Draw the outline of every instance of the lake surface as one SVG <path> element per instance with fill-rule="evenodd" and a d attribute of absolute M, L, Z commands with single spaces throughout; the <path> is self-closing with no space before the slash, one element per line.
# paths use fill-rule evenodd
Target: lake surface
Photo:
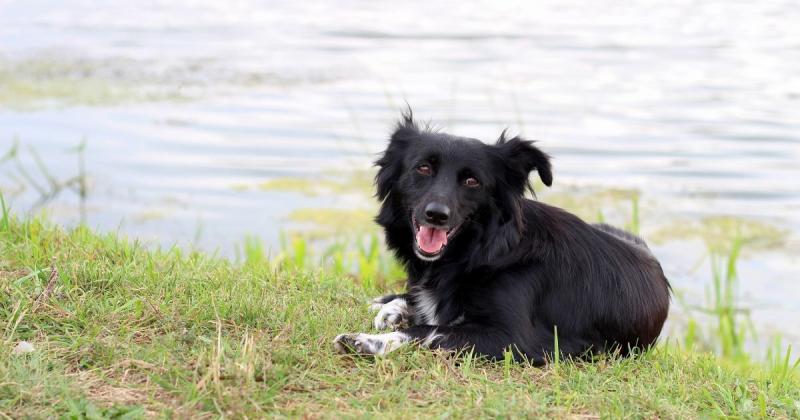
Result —
<path fill-rule="evenodd" d="M 0 187 L 18 213 L 33 209 L 42 196 L 23 172 L 46 190 L 48 181 L 34 160 L 37 153 L 53 178 L 66 179 L 79 173 L 78 154 L 71 150 L 86 139 L 84 158 L 90 186 L 84 214 L 89 226 L 122 232 L 162 244 L 190 244 L 230 256 L 245 235 L 256 235 L 274 247 L 290 213 L 298 209 L 361 206 L 358 197 L 259 189 L 264 182 L 293 176 L 313 181 L 332 172 L 368 168 L 406 101 L 420 119 L 431 120 L 452 133 L 493 141 L 504 127 L 542 141 L 538 145 L 555 157 L 553 196 L 613 188 L 641 191 L 643 235 L 724 215 L 785 230 L 778 247 L 745 250 L 740 291 L 761 330 L 780 331 L 791 342 L 800 343 L 800 260 L 800 9 L 791 2 L 597 1 L 499 2 L 367 2 L 153 1 L 116 4 L 98 1 L 0 1 L 0 157 L 18 138 L 18 158 L 0 163 Z M 702 263 L 706 248 L 698 240 L 669 240 L 653 246 L 673 283 L 693 301 L 702 299 L 709 271 Z M 80 200 L 75 191 L 65 189 L 44 205 L 54 220 L 68 225 L 80 222 Z"/>

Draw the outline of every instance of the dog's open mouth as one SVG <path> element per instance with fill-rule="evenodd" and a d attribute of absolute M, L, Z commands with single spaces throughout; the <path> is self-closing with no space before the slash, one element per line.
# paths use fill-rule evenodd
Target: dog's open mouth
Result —
<path fill-rule="evenodd" d="M 415 238 L 415 246 L 418 256 L 424 260 L 432 261 L 438 259 L 443 253 L 448 243 L 448 240 L 457 232 L 460 225 L 449 228 L 440 228 L 419 224 L 416 219 L 412 218 L 414 228 L 416 233 Z"/>

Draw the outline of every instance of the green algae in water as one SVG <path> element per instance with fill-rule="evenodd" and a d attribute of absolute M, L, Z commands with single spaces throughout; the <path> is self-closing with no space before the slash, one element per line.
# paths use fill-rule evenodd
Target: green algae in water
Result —
<path fill-rule="evenodd" d="M 378 232 L 378 227 L 373 221 L 376 210 L 372 209 L 332 209 L 304 208 L 293 210 L 285 219 L 290 222 L 306 225 L 308 226 L 301 229 L 303 235 L 311 239 L 324 239 L 342 235 L 355 236 Z"/>
<path fill-rule="evenodd" d="M 132 220 L 135 223 L 141 224 L 156 221 L 162 220 L 168 217 L 168 212 L 161 210 L 147 210 L 133 215 Z"/>
<path fill-rule="evenodd" d="M 768 223 L 734 216 L 710 216 L 697 221 L 683 220 L 673 222 L 661 227 L 647 237 L 655 243 L 664 243 L 672 241 L 697 239 L 704 241 L 710 251 L 718 253 L 728 253 L 735 242 L 739 239 L 748 251 L 778 249 L 785 245 L 789 231 Z"/>
<path fill-rule="evenodd" d="M 330 171 L 322 173 L 318 178 L 310 179 L 306 178 L 284 177 L 271 179 L 258 184 L 257 189 L 264 191 L 293 192 L 312 197 L 329 194 L 344 194 L 351 193 L 360 194 L 367 198 L 373 194 L 373 186 L 372 181 L 375 172 L 367 170 L 359 171 Z M 249 189 L 245 184 L 232 185 L 233 189 L 241 191 Z"/>
<path fill-rule="evenodd" d="M 324 189 L 320 186 L 318 182 L 302 178 L 282 177 L 284 178 L 275 178 L 258 184 L 258 189 L 263 191 L 276 192 L 288 192 L 299 193 L 308 196 L 317 196 L 324 192 Z M 248 189 L 245 185 L 236 185 L 234 189 L 244 190 Z"/>
<path fill-rule="evenodd" d="M 545 191 L 539 190 L 538 196 L 539 200 L 547 204 L 562 208 L 575 214 L 584 220 L 590 222 L 605 222 L 604 213 L 610 210 L 627 214 L 631 212 L 632 203 L 638 203 L 640 195 L 639 190 L 614 188 L 610 189 L 589 189 L 569 188 L 558 192 Z"/>
<path fill-rule="evenodd" d="M 0 107 L 23 111 L 55 106 L 72 106 L 76 105 L 105 106 L 136 102 L 187 99 L 185 95 L 173 87 L 157 83 L 157 81 L 133 77 L 127 69 L 142 65 L 130 60 L 93 60 L 64 57 L 51 58 L 42 56 L 38 56 L 19 61 L 11 61 L 0 58 Z"/>
<path fill-rule="evenodd" d="M 0 57 L 0 108 L 27 111 L 44 108 L 82 105 L 87 106 L 110 106 L 130 103 L 192 100 L 221 89 L 236 88 L 250 88 L 260 86 L 288 86 L 307 83 L 322 83 L 333 79 L 324 76 L 308 78 L 285 74 L 265 74 L 258 72 L 231 69 L 226 61 L 211 59 L 193 59 L 174 64 L 120 57 L 102 58 L 93 58 L 56 51 L 45 51 L 22 57 Z"/>

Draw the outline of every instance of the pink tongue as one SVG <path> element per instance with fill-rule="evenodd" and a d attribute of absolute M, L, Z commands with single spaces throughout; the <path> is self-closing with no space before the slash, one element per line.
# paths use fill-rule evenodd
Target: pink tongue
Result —
<path fill-rule="evenodd" d="M 426 226 L 420 226 L 416 237 L 417 243 L 421 250 L 431 254 L 439 252 L 447 242 L 447 231 Z"/>

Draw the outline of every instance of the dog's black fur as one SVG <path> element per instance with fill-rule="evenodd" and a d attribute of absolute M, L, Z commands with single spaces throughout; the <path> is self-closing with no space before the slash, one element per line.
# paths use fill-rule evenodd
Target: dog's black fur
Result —
<path fill-rule="evenodd" d="M 410 327 L 399 330 L 414 340 L 427 342 L 430 347 L 458 350 L 472 348 L 478 354 L 500 359 L 509 347 L 517 357 L 540 365 L 553 355 L 557 338 L 560 357 L 582 357 L 603 352 L 618 352 L 625 356 L 633 348 L 646 349 L 657 340 L 668 313 L 671 289 L 661 267 L 644 242 L 635 235 L 607 225 L 590 225 L 568 212 L 524 197 L 526 189 L 532 190 L 528 174 L 535 169 L 543 183 L 549 187 L 553 179 L 549 157 L 531 142 L 517 137 L 507 139 L 504 132 L 495 145 L 434 131 L 416 124 L 408 110 L 399 123 L 384 154 L 375 164 L 380 168 L 376 177 L 377 197 L 383 202 L 376 220 L 385 230 L 386 242 L 408 269 L 407 294 L 384 296 L 382 304 L 400 296 L 408 301 Z M 444 249 L 435 261 L 420 251 L 415 238 L 419 223 L 453 230 Z M 425 211 L 432 202 L 449 210 L 447 221 L 429 218 Z M 435 314 L 423 313 L 433 301 Z"/>

